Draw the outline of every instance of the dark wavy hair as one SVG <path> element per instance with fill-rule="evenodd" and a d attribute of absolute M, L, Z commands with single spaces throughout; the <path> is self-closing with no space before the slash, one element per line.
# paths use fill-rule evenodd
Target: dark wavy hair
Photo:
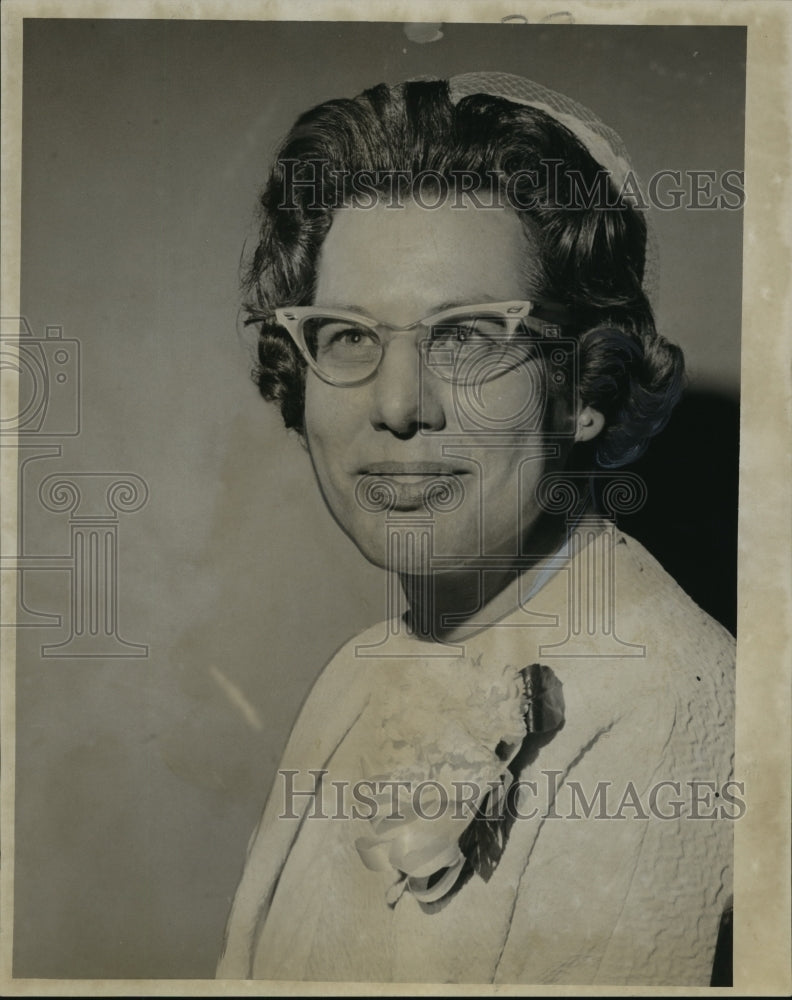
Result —
<path fill-rule="evenodd" d="M 353 99 L 331 100 L 303 113 L 285 139 L 259 203 L 259 243 L 245 265 L 243 283 L 247 323 L 259 323 L 258 364 L 253 374 L 263 397 L 278 404 L 286 426 L 303 433 L 305 363 L 287 333 L 274 322 L 274 308 L 312 303 L 320 250 L 335 211 L 348 196 L 349 175 L 366 171 L 370 180 L 390 172 L 389 186 L 398 170 L 409 178 L 432 173 L 453 182 L 463 171 L 491 179 L 491 184 L 511 190 L 511 204 L 541 250 L 537 295 L 566 305 L 574 319 L 572 332 L 579 342 L 578 389 L 581 401 L 603 414 L 606 426 L 594 442 L 596 462 L 603 467 L 618 467 L 636 459 L 666 422 L 682 391 L 684 365 L 681 350 L 658 335 L 643 285 L 647 234 L 644 216 L 611 187 L 606 203 L 580 204 L 580 182 L 593 191 L 604 175 L 601 167 L 572 132 L 543 111 L 480 93 L 451 102 L 447 81 L 424 81 L 372 87 Z M 316 185 L 294 183 L 319 177 L 326 182 L 318 199 Z M 556 161 L 562 169 L 547 170 L 546 165 Z M 289 164 L 289 189 L 282 164 Z"/>

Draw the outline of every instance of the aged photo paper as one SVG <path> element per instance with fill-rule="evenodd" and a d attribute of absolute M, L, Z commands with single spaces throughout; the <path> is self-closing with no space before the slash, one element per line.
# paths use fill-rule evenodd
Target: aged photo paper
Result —
<path fill-rule="evenodd" d="M 3 995 L 787 995 L 790 991 L 790 647 L 792 646 L 790 122 L 792 15 L 784 2 L 7 2 L 2 5 L 2 484 L 0 969 Z M 316 332 L 328 317 L 280 315 L 324 393 L 310 452 L 297 421 L 263 399 L 250 374 L 264 321 L 240 283 L 259 243 L 258 202 L 278 150 L 302 113 L 332 98 L 350 98 L 377 84 L 483 75 L 453 100 L 482 92 L 503 96 L 503 73 L 531 80 L 576 102 L 553 110 L 648 220 L 645 286 L 659 333 L 685 353 L 685 380 L 680 402 L 644 455 L 595 479 L 607 540 L 623 532 L 652 554 L 728 648 L 736 635 L 736 715 L 703 730 L 689 744 L 695 773 L 705 777 L 716 746 L 734 750 L 733 773 L 687 794 L 684 809 L 715 811 L 733 836 L 733 917 L 721 922 L 712 984 L 596 975 L 608 952 L 564 979 L 563 960 L 522 964 L 507 942 L 489 944 L 488 909 L 456 923 L 438 878 L 448 880 L 450 897 L 497 887 L 518 831 L 476 843 L 463 858 L 455 835 L 437 852 L 443 862 L 411 869 L 391 848 L 404 828 L 367 841 L 335 865 L 305 848 L 309 834 L 337 857 L 345 818 L 289 839 L 255 832 L 269 793 L 285 796 L 321 764 L 300 748 L 330 742 L 337 750 L 356 721 L 351 681 L 308 696 L 328 660 L 392 655 L 403 637 L 383 620 L 413 622 L 392 579 L 394 547 L 416 539 L 414 481 L 440 472 L 432 545 L 440 546 L 455 484 L 470 482 L 468 466 L 358 462 L 362 483 L 347 521 L 332 466 L 344 462 L 356 426 L 340 402 L 379 378 L 426 316 L 446 325 L 459 297 L 439 296 L 422 310 L 376 317 L 363 300 L 383 274 L 420 305 L 422 282 L 443 281 L 443 227 L 401 231 L 392 245 L 380 199 L 353 187 L 367 211 L 336 257 L 346 298 L 320 293 L 331 285 L 330 248 L 319 269 L 320 304 L 378 349 L 356 379 L 329 365 Z M 625 800 L 624 781 L 593 832 L 591 898 L 575 897 L 551 820 L 525 948 L 551 954 L 556 930 L 596 900 L 597 863 L 629 896 L 655 856 L 619 863 L 635 827 L 665 829 L 656 789 L 667 775 L 659 756 L 640 800 Z M 375 885 L 373 912 L 434 912 L 466 942 L 458 964 L 410 983 L 405 975 L 312 975 L 311 937 L 335 922 L 343 969 L 399 968 L 376 953 L 377 921 L 357 924 L 337 904 L 350 884 Z M 619 667 L 588 691 L 592 710 L 630 718 L 624 664 L 649 664 L 655 638 L 685 628 L 646 598 L 633 622 L 602 589 L 601 657 Z M 572 729 L 574 691 L 548 639 L 520 674 L 520 738 Z M 566 561 L 544 567 L 513 603 L 489 605 L 480 583 L 481 627 L 513 620 L 529 628 L 558 609 L 541 603 L 566 590 Z M 452 233 L 446 250 L 476 289 L 479 273 L 502 292 L 482 300 L 516 306 L 506 256 Z M 443 730 L 458 703 L 441 692 L 417 707 L 392 709 L 400 732 Z M 657 682 L 657 698 L 635 727 L 662 745 L 665 701 L 688 699 Z M 512 446 L 493 423 L 468 426 L 458 408 L 460 447 L 480 435 L 492 457 Z M 657 920 L 660 953 L 678 916 L 634 904 L 636 927 Z M 520 758 L 493 738 L 504 804 Z M 387 541 L 361 537 L 390 483 Z M 620 778 L 637 775 L 640 751 L 611 742 Z M 690 681 L 701 682 L 710 639 L 690 641 Z M 557 374 L 568 361 L 563 319 L 547 349 Z M 378 409 L 378 434 L 404 442 L 413 432 Z M 469 394 L 480 421 L 503 368 Z M 446 634 L 459 657 L 473 657 L 475 630 Z M 589 509 L 552 507 L 573 536 Z M 509 512 L 524 494 L 493 491 L 490 509 Z M 299 764 L 290 772 L 284 749 L 303 705 L 303 732 L 290 744 Z M 398 566 L 403 582 L 426 556 L 405 548 Z M 439 372 L 444 401 L 458 399 L 460 376 Z M 483 233 L 497 225 L 500 211 L 477 204 Z M 399 875 L 396 891 L 379 862 L 383 845 Z M 605 543 L 592 575 L 619 564 Z M 267 937 L 259 895 L 274 894 Z M 299 200 L 305 174 L 284 189 Z M 725 890 L 711 903 L 731 915 Z"/>

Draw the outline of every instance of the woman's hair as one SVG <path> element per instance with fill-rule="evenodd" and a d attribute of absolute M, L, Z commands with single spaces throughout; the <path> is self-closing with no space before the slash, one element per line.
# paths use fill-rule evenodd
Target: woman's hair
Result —
<path fill-rule="evenodd" d="M 243 275 L 248 321 L 261 322 L 255 378 L 263 397 L 278 404 L 287 427 L 303 432 L 305 362 L 285 331 L 274 322 L 274 308 L 312 303 L 320 250 L 336 209 L 349 202 L 357 176 L 382 197 L 411 193 L 415 179 L 431 175 L 457 185 L 460 176 L 483 178 L 491 194 L 505 195 L 541 251 L 535 296 L 566 305 L 574 318 L 571 333 L 578 338 L 578 390 L 581 402 L 603 413 L 606 425 L 595 441 L 597 463 L 612 468 L 636 459 L 667 420 L 682 391 L 683 353 L 657 334 L 650 305 L 642 287 L 646 248 L 646 225 L 641 212 L 619 197 L 602 168 L 570 130 L 542 110 L 480 93 L 451 103 L 447 81 L 422 81 L 371 88 L 354 99 L 329 101 L 301 115 L 285 140 L 260 201 L 259 241 Z"/>

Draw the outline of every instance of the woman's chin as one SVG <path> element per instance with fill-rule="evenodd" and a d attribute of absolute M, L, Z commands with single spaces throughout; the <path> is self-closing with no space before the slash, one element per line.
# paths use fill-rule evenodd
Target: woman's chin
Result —
<path fill-rule="evenodd" d="M 456 529 L 452 532 L 444 531 L 442 525 L 416 521 L 405 520 L 397 523 L 391 522 L 350 527 L 344 526 L 344 530 L 367 561 L 386 571 L 404 576 L 422 576 L 461 569 L 472 570 L 481 568 L 481 552 L 471 549 L 471 539 L 476 534 Z"/>

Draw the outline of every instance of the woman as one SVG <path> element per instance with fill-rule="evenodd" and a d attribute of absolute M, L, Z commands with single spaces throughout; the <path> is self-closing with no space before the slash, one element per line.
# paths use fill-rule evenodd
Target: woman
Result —
<path fill-rule="evenodd" d="M 627 473 L 603 474 L 636 458 L 665 423 L 682 387 L 682 353 L 658 335 L 644 289 L 646 226 L 624 151 L 616 135 L 575 103 L 521 78 L 487 73 L 373 88 L 353 100 L 331 101 L 302 115 L 286 139 L 262 200 L 261 237 L 249 269 L 247 323 L 258 328 L 259 387 L 304 439 L 327 507 L 362 553 L 399 579 L 407 607 L 393 593 L 387 621 L 351 641 L 325 667 L 295 725 L 236 896 L 218 974 L 223 977 L 371 981 L 709 985 L 719 925 L 730 893 L 731 821 L 741 807 L 730 784 L 733 639 L 691 602 L 638 543 L 616 531 L 609 516 L 641 502 L 642 483 Z"/>

